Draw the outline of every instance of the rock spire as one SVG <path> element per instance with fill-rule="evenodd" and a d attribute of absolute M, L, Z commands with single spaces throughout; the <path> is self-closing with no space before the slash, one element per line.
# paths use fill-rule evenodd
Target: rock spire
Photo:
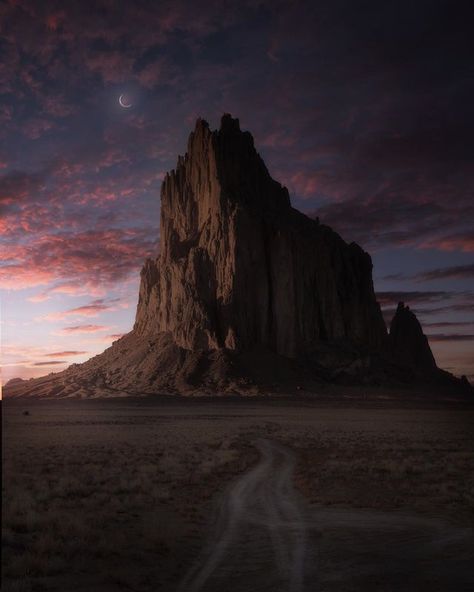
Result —
<path fill-rule="evenodd" d="M 432 371 L 436 369 L 436 363 L 427 339 L 417 318 L 413 312 L 403 302 L 399 302 L 396 312 L 391 322 L 390 329 L 390 339 L 394 357 L 402 364 L 420 371 Z"/>
<path fill-rule="evenodd" d="M 199 119 L 189 139 L 186 155 L 179 158 L 175 169 L 165 176 L 161 193 L 160 256 L 155 260 L 148 260 L 143 268 L 135 331 L 141 335 L 169 332 L 178 346 L 189 350 L 226 348 L 240 351 L 259 345 L 287 357 L 299 357 L 317 342 L 345 340 L 368 349 L 380 348 L 385 338 L 385 327 L 373 290 L 371 257 L 355 244 L 346 244 L 335 232 L 300 213 L 291 207 L 287 189 L 272 179 L 263 161 L 255 149 L 251 133 L 240 131 L 239 120 L 224 114 L 219 131 L 212 132 L 205 120 Z"/>

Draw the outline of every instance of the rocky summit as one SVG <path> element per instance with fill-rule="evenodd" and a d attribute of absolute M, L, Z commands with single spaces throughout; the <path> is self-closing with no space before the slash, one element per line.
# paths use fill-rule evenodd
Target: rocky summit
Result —
<path fill-rule="evenodd" d="M 104 352 L 81 365 L 73 365 L 62 372 L 30 381 L 12 381 L 5 389 L 5 396 L 88 397 L 169 393 L 228 393 L 291 392 L 296 388 L 314 390 L 316 384 L 332 382 L 385 384 L 402 379 L 431 380 L 438 371 L 428 343 L 414 314 L 400 304 L 388 335 L 373 289 L 371 256 L 355 243 L 347 244 L 333 229 L 292 209 L 287 189 L 271 177 L 248 132 L 240 130 L 239 120 L 225 114 L 219 130 L 212 131 L 206 121 L 199 119 L 190 135 L 186 155 L 178 157 L 177 167 L 166 175 L 161 188 L 160 248 L 157 258 L 147 260 L 143 267 L 134 329 Z"/>
<path fill-rule="evenodd" d="M 167 332 L 177 345 L 188 350 L 215 350 L 224 348 L 239 352 L 259 345 L 288 358 L 298 358 L 319 342 L 344 340 L 369 349 L 381 348 L 386 332 L 384 322 L 374 294 L 371 257 L 354 243 L 348 245 L 331 229 L 303 215 L 291 207 L 287 189 L 272 179 L 255 149 L 252 136 L 240 130 L 239 121 L 225 114 L 219 131 L 212 132 L 205 121 L 199 119 L 189 139 L 187 154 L 179 159 L 175 170 L 165 176 L 161 194 L 160 257 L 146 262 L 143 272 L 135 328 L 137 334 L 144 336 Z"/>

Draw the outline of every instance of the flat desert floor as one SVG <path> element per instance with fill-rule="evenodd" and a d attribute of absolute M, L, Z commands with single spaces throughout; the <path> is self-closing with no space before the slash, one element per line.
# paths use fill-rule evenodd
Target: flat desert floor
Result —
<path fill-rule="evenodd" d="M 3 592 L 57 591 L 66 592 L 138 591 L 218 592 L 473 591 L 474 587 L 474 406 L 465 404 L 287 400 L 124 400 L 3 402 Z"/>

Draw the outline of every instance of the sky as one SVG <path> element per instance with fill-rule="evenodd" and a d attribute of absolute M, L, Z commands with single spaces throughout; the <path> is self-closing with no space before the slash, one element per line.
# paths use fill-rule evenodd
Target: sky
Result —
<path fill-rule="evenodd" d="M 102 351 L 133 325 L 138 293 L 139 272 L 145 257 L 157 255 L 161 182 L 166 171 L 173 169 L 198 116 L 217 126 L 224 111 L 239 117 L 242 129 L 250 130 L 272 176 L 289 188 L 293 206 L 331 226 L 347 241 L 356 241 L 373 255 L 375 288 L 388 321 L 400 299 L 418 313 L 439 366 L 474 380 L 474 200 L 472 194 L 474 166 L 474 52 L 471 20 L 460 3 L 418 0 L 414 2 L 333 0 L 317 1 L 248 0 L 98 1 L 11 0 L 0 3 L 0 177 L 2 381 L 43 375 L 82 361 Z M 120 95 L 131 108 L 120 107 Z"/>

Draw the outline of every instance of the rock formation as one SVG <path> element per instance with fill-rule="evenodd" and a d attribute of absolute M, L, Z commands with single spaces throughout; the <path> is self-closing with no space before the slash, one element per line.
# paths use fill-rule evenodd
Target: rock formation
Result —
<path fill-rule="evenodd" d="M 390 338 L 393 354 L 402 365 L 424 372 L 433 372 L 437 368 L 436 363 L 427 339 L 423 332 L 422 328 L 414 313 L 400 301 L 390 326 Z"/>
<path fill-rule="evenodd" d="M 260 345 L 286 357 L 297 358 L 320 341 L 346 340 L 371 350 L 381 348 L 386 332 L 372 286 L 372 265 L 370 256 L 354 243 L 348 245 L 331 229 L 308 218 L 291 207 L 287 189 L 272 179 L 255 149 L 252 136 L 240 130 L 238 121 L 225 114 L 219 131 L 211 132 L 207 123 L 200 119 L 189 139 L 186 156 L 179 158 L 176 169 L 166 176 L 162 186 L 161 209 L 160 258 L 147 261 L 143 270 L 135 328 L 138 335 L 145 336 L 167 331 L 178 346 L 191 350 L 212 350 L 222 348 L 241 351 Z"/>
<path fill-rule="evenodd" d="M 407 309 L 399 305 L 389 337 L 373 290 L 371 257 L 356 244 L 347 244 L 334 230 L 292 209 L 287 189 L 272 178 L 255 149 L 251 134 L 240 130 L 238 120 L 224 114 L 219 131 L 211 131 L 205 121 L 200 118 L 190 136 L 186 154 L 178 159 L 176 169 L 167 174 L 161 188 L 160 256 L 146 261 L 141 273 L 141 283 L 134 329 L 102 354 L 62 372 L 39 379 L 8 384 L 4 395 L 73 397 L 108 396 L 161 393 L 292 392 L 302 384 L 314 386 L 315 381 L 380 382 L 390 380 L 392 366 L 411 368 L 414 364 L 428 371 L 437 371 L 434 359 L 416 317 Z"/>

